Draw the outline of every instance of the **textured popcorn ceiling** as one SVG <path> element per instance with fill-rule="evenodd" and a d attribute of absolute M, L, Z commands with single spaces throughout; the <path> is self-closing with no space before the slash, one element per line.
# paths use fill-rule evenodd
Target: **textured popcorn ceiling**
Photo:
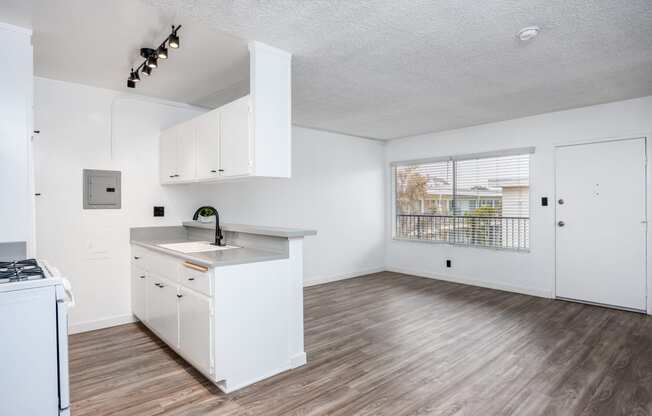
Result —
<path fill-rule="evenodd" d="M 274 1 L 146 0 L 151 4 L 197 19 L 243 38 L 259 40 L 293 52 L 293 117 L 296 124 L 376 138 L 390 138 L 466 126 L 569 108 L 652 94 L 652 0 L 420 0 L 334 1 L 278 0 Z M 514 37 L 519 28 L 533 24 L 542 27 L 541 35 L 529 44 L 519 44 Z"/>
<path fill-rule="evenodd" d="M 202 33 L 222 31 L 244 40 L 257 40 L 293 52 L 293 120 L 295 124 L 369 137 L 384 139 L 466 126 L 652 94 L 652 0 L 463 0 L 379 0 L 373 1 L 267 0 L 132 0 L 130 4 L 153 9 L 157 14 L 183 23 Z M 203 95 L 198 92 L 179 98 L 182 91 L 169 97 L 207 105 L 217 90 L 225 87 L 217 82 L 218 89 L 203 84 Z M 540 36 L 526 45 L 516 41 L 515 34 L 520 28 L 534 24 L 542 28 Z M 117 27 L 130 19 L 128 8 L 122 18 L 112 23 Z M 190 76 L 178 81 L 187 87 L 196 81 Z M 220 47 L 210 47 L 210 42 L 205 52 L 220 55 Z M 162 88 L 149 94 L 166 96 L 167 92 Z M 57 0 L 57 4 L 68 3 L 73 0 Z M 103 3 L 93 0 L 86 3 Z"/>

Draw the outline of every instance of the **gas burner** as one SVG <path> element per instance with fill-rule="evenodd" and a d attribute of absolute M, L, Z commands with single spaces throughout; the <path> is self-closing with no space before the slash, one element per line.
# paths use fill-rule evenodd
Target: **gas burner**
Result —
<path fill-rule="evenodd" d="M 0 283 L 29 280 L 35 280 L 45 278 L 45 274 L 35 259 L 27 259 L 25 260 L 10 262 L 0 262 Z"/>

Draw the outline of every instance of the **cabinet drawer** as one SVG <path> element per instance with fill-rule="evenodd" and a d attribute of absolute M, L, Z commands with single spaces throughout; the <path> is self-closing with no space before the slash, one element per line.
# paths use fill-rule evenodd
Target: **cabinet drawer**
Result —
<path fill-rule="evenodd" d="M 145 248 L 135 245 L 131 245 L 131 252 L 132 256 L 131 258 L 132 264 L 137 265 L 142 268 L 146 268 L 145 265 L 147 257 L 149 252 Z"/>
<path fill-rule="evenodd" d="M 178 282 L 178 270 L 182 262 L 180 259 L 166 255 L 151 252 L 148 256 L 147 261 L 147 270 L 170 280 L 174 282 Z"/>
<path fill-rule="evenodd" d="M 212 291 L 212 287 L 211 270 L 205 267 L 189 262 L 184 262 L 180 268 L 179 278 L 180 276 L 180 283 L 188 288 L 207 295 L 211 297 Z"/>

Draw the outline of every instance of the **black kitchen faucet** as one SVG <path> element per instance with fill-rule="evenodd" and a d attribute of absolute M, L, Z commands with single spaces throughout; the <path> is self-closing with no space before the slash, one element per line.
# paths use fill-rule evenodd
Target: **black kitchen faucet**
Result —
<path fill-rule="evenodd" d="M 222 232 L 222 230 L 220 226 L 219 215 L 218 211 L 213 207 L 209 206 L 203 206 L 198 209 L 193 216 L 193 220 L 197 221 L 199 215 L 206 216 L 210 216 L 214 215 L 216 220 L 215 221 L 215 234 L 214 241 L 213 245 L 218 246 L 225 246 L 222 242 L 224 239 Z"/>

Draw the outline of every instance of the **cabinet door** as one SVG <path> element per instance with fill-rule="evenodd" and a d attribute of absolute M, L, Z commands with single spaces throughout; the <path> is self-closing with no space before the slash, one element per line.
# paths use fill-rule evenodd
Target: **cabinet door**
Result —
<path fill-rule="evenodd" d="M 143 322 L 147 322 L 146 309 L 146 274 L 144 269 L 132 263 L 131 295 L 132 305 L 132 311 L 135 316 Z"/>
<path fill-rule="evenodd" d="M 161 132 L 159 148 L 160 153 L 159 156 L 159 165 L 160 183 L 169 183 L 174 181 L 176 172 L 177 156 L 177 128 L 175 126 Z"/>
<path fill-rule="evenodd" d="M 177 157 L 176 161 L 177 169 L 177 175 L 176 180 L 191 180 L 196 178 L 196 152 L 195 147 L 196 143 L 195 136 L 195 123 L 191 121 L 177 126 L 178 131 L 177 142 Z"/>
<path fill-rule="evenodd" d="M 220 173 L 220 114 L 219 110 L 214 110 L 201 116 L 194 120 L 196 131 L 196 150 L 197 178 L 204 179 L 217 178 Z"/>
<path fill-rule="evenodd" d="M 223 169 L 222 176 L 241 176 L 251 174 L 251 145 L 250 124 L 249 97 L 247 96 L 226 105 L 220 108 L 221 122 L 221 168 Z"/>
<path fill-rule="evenodd" d="M 179 311 L 180 333 L 179 341 L 180 343 L 180 350 L 188 360 L 206 372 L 212 375 L 212 334 L 211 299 L 206 296 L 181 287 L 180 286 Z"/>
<path fill-rule="evenodd" d="M 177 286 L 166 279 L 151 273 L 147 281 L 146 297 L 148 324 L 163 340 L 174 347 L 178 347 L 178 309 Z"/>

